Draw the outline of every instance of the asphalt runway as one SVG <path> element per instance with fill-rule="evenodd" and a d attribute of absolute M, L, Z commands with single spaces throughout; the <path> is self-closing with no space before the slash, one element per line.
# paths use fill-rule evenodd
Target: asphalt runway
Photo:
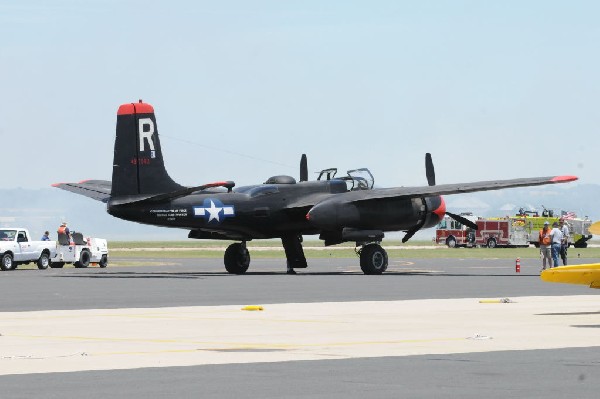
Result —
<path fill-rule="evenodd" d="M 3 397 L 13 398 L 198 397 L 308 397 L 312 398 L 413 397 L 486 397 L 595 398 L 600 382 L 600 304 L 597 290 L 576 286 L 540 282 L 538 260 L 523 260 L 519 274 L 510 260 L 486 259 L 391 259 L 389 273 L 382 276 L 362 276 L 356 258 L 309 259 L 309 268 L 292 277 L 284 274 L 283 259 L 253 259 L 248 275 L 236 276 L 224 273 L 221 259 L 139 259 L 135 261 L 142 266 L 117 266 L 125 260 L 112 259 L 108 268 L 29 270 L 0 272 L 0 343 L 0 381 Z M 478 300 L 509 298 L 516 303 L 480 304 Z M 242 305 L 264 305 L 264 312 L 241 312 Z M 97 358 L 103 361 L 87 367 Z M 581 264 L 600 261 L 587 259 Z"/>

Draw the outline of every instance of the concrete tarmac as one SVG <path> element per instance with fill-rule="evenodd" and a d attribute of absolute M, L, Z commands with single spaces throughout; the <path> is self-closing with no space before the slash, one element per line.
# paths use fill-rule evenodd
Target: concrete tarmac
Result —
<path fill-rule="evenodd" d="M 221 259 L 139 259 L 139 264 L 148 266 L 120 267 L 118 258 L 106 269 L 19 270 L 0 273 L 0 288 L 4 298 L 0 305 L 0 382 L 6 397 L 168 397 L 357 397 L 507 397 L 596 397 L 599 385 L 600 307 L 596 291 L 585 287 L 544 283 L 539 280 L 539 262 L 524 260 L 519 275 L 506 260 L 417 259 L 391 260 L 390 273 L 382 276 L 362 276 L 356 258 L 309 259 L 310 268 L 293 277 L 283 274 L 281 259 L 254 260 L 248 275 L 234 276 L 223 273 Z M 264 311 L 241 311 L 243 305 L 264 305 Z M 512 303 L 494 303 L 501 298 L 510 298 Z"/>

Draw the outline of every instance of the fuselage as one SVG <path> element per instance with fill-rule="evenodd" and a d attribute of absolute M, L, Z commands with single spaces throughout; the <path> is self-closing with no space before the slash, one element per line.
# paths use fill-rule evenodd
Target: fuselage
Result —
<path fill-rule="evenodd" d="M 280 237 L 290 234 L 314 234 L 340 231 L 345 228 L 362 229 L 377 229 L 383 231 L 407 230 L 419 224 L 423 227 L 431 227 L 439 221 L 439 216 L 433 213 L 443 202 L 442 197 L 368 199 L 366 195 L 374 190 L 364 190 L 365 201 L 345 202 L 341 194 L 349 192 L 343 180 L 333 179 L 326 181 L 316 181 L 291 184 L 264 184 L 237 188 L 231 191 L 219 190 L 203 191 L 169 201 L 149 203 L 115 205 L 116 200 L 109 201 L 107 210 L 111 215 L 127 220 L 147 224 L 194 230 L 198 231 L 196 238 L 210 238 L 251 239 Z"/>

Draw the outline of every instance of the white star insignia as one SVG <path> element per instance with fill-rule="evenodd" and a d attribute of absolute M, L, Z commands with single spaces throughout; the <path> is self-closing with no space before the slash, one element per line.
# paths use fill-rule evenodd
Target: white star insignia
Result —
<path fill-rule="evenodd" d="M 209 217 L 208 222 L 209 222 L 214 219 L 218 222 L 220 222 L 219 213 L 221 212 L 222 208 L 218 207 L 214 207 L 216 206 L 212 200 L 210 202 L 211 204 L 210 208 L 205 208 L 209 213 Z"/>

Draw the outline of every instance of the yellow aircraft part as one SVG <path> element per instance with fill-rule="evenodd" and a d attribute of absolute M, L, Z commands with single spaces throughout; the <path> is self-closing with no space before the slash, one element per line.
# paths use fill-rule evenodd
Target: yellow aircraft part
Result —
<path fill-rule="evenodd" d="M 548 269 L 542 272 L 540 276 L 541 279 L 546 282 L 564 283 L 571 284 L 580 284 L 587 285 L 591 288 L 600 288 L 600 263 L 594 264 L 587 264 L 568 266 L 564 266 Z"/>
<path fill-rule="evenodd" d="M 591 234 L 600 235 L 600 221 L 599 221 L 590 225 L 589 229 L 588 229 Z"/>

